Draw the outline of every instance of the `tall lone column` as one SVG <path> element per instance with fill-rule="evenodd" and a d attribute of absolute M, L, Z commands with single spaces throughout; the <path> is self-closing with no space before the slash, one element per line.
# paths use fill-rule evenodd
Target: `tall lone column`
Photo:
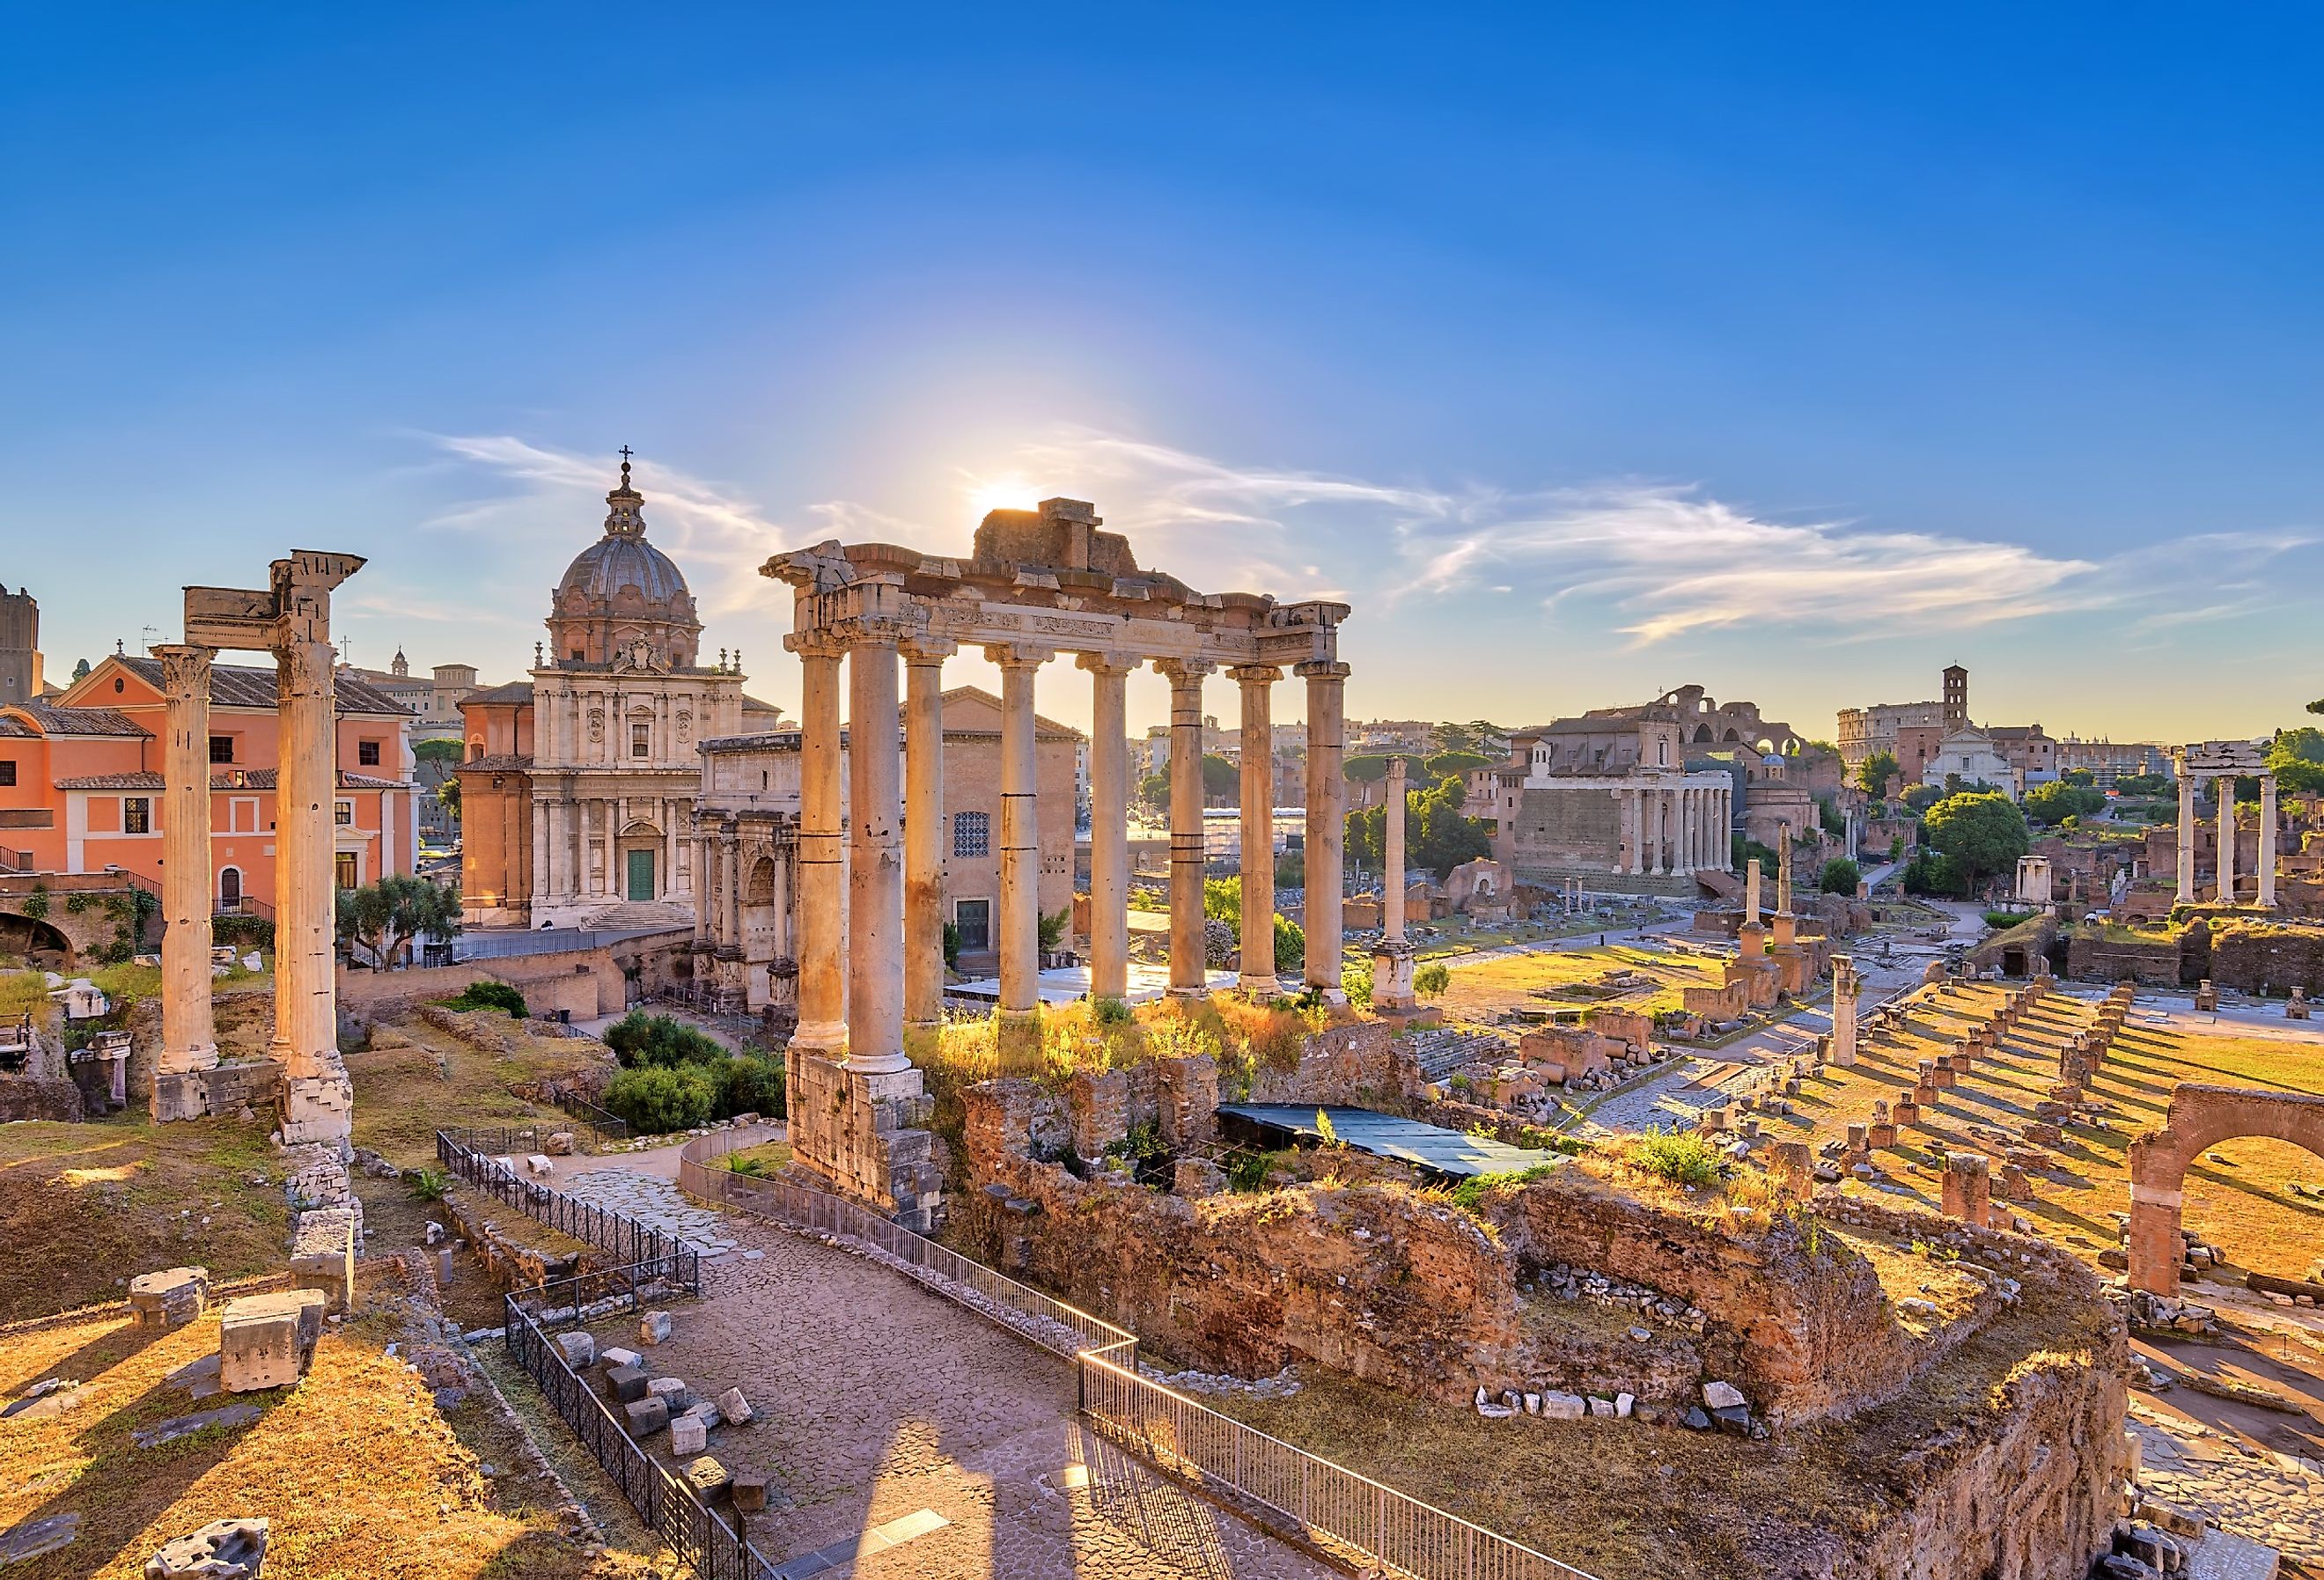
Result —
<path fill-rule="evenodd" d="M 2177 764 L 2179 805 L 2175 903 L 2190 905 L 2195 900 L 2195 846 L 2196 828 L 2194 777 L 2182 755 Z"/>
<path fill-rule="evenodd" d="M 871 1076 L 894 1073 L 912 1067 L 902 1049 L 903 1010 L 902 910 L 903 880 L 899 824 L 900 808 L 899 714 L 897 632 L 891 622 L 875 616 L 857 621 L 849 650 L 847 1003 L 848 1069 Z"/>
<path fill-rule="evenodd" d="M 1274 862 L 1273 855 L 1271 685 L 1281 678 L 1281 670 L 1270 665 L 1239 666 L 1228 671 L 1240 688 L 1240 881 L 1241 910 L 1240 986 L 1249 994 L 1269 999 L 1279 996 L 1280 985 L 1274 956 Z"/>
<path fill-rule="evenodd" d="M 1344 686 L 1351 667 L 1340 661 L 1312 661 L 1298 664 L 1295 671 L 1308 681 L 1305 846 L 1305 962 L 1306 984 L 1333 1003 L 1344 1002 L 1342 983 L 1343 936 L 1342 862 L 1344 834 Z"/>
<path fill-rule="evenodd" d="M 1126 677 L 1136 662 L 1102 654 L 1083 653 L 1076 662 L 1093 675 L 1093 729 L 1090 753 L 1091 802 L 1091 859 L 1090 925 L 1091 992 L 1093 999 L 1126 999 L 1128 953 L 1127 898 L 1129 888 L 1127 827 L 1130 782 L 1126 728 Z"/>
<path fill-rule="evenodd" d="M 1417 1005 L 1413 984 L 1416 952 L 1406 937 L 1406 764 L 1401 755 L 1392 755 L 1388 762 L 1384 826 L 1383 938 L 1374 951 L 1373 1009 L 1379 1012 L 1409 1012 Z"/>
<path fill-rule="evenodd" d="M 218 1065 L 212 1001 L 212 929 L 209 759 L 208 750 L 209 688 L 214 649 L 191 645 L 163 645 L 151 650 L 161 664 L 169 735 L 165 764 L 164 841 L 164 900 L 162 1042 L 151 1096 L 151 1114 L 157 1123 L 200 1117 L 207 1110 L 207 1092 L 199 1074 Z"/>
<path fill-rule="evenodd" d="M 276 651 L 280 714 L 276 806 L 277 896 L 276 1026 L 269 1054 L 283 1064 L 287 1076 L 281 1132 L 285 1144 L 321 1143 L 345 1160 L 350 1154 L 352 1088 L 337 1048 L 334 942 L 336 932 L 334 846 L 336 770 L 333 649 L 320 635 L 291 631 Z"/>
<path fill-rule="evenodd" d="M 741 833 L 739 824 L 730 818 L 720 825 L 722 944 L 740 950 L 743 945 L 741 904 L 742 882 L 741 864 Z"/>
<path fill-rule="evenodd" d="M 1000 1033 L 1004 1073 L 1021 1073 L 1038 1061 L 1039 860 L 1038 823 L 1035 679 L 1039 668 L 1051 655 L 1048 650 L 1013 645 L 987 647 L 985 655 L 1002 670 L 1000 874 Z"/>
<path fill-rule="evenodd" d="M 1205 860 L 1201 772 L 1202 681 L 1216 666 L 1204 661 L 1167 661 L 1156 666 L 1171 682 L 1171 728 L 1169 765 L 1170 888 L 1169 995 L 1176 997 L 1201 998 L 1207 991 L 1204 956 L 1204 881 Z"/>
<path fill-rule="evenodd" d="M 1830 1047 L 1830 1062 L 1844 1068 L 1857 1064 L 1858 1031 L 1857 1014 L 1861 979 L 1854 970 L 1850 956 L 1836 955 L 1831 957 L 1832 975 L 1831 1015 L 1833 1027 Z"/>
<path fill-rule="evenodd" d="M 2215 793 L 2218 798 L 2218 901 L 2222 904 L 2235 904 L 2236 892 L 2236 783 L 2233 775 L 2221 775 L 2214 780 Z"/>
<path fill-rule="evenodd" d="M 798 1022 L 788 1045 L 804 1055 L 834 1059 L 846 1052 L 848 1033 L 845 1008 L 844 922 L 844 853 L 842 846 L 841 746 L 839 712 L 841 644 L 825 635 L 795 633 L 784 641 L 802 664 L 801 735 L 802 781 L 798 840 Z"/>
<path fill-rule="evenodd" d="M 2273 909 L 2276 903 L 2275 892 L 2277 853 L 2277 790 L 2275 776 L 2264 773 L 2260 778 L 2261 795 L 2257 883 L 2257 904 L 2264 909 Z"/>
<path fill-rule="evenodd" d="M 915 638 L 902 646 L 906 664 L 904 875 L 904 1013 L 907 1036 L 934 1031 L 942 1022 L 944 977 L 942 908 L 946 826 L 943 790 L 942 664 L 956 647 L 945 639 Z"/>

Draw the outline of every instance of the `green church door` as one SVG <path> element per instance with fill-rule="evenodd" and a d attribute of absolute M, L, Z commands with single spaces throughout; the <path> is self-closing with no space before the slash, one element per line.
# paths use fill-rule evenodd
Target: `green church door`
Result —
<path fill-rule="evenodd" d="M 627 899 L 635 901 L 652 901 L 656 897 L 654 853 L 647 848 L 627 852 Z"/>

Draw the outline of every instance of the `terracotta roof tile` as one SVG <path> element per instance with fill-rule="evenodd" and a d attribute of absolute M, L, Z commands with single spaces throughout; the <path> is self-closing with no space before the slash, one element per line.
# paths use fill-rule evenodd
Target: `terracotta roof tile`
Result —
<path fill-rule="evenodd" d="M 216 706 L 271 709 L 278 707 L 277 673 L 272 667 L 212 664 L 210 700 Z M 345 673 L 338 673 L 334 685 L 337 713 L 410 717 L 410 712 L 375 688 Z M 121 655 L 115 660 L 159 690 L 163 683 L 161 661 L 152 658 Z"/>

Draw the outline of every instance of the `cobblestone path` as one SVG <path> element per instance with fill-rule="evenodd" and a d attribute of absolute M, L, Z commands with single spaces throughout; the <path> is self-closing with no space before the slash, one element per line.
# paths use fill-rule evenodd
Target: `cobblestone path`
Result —
<path fill-rule="evenodd" d="M 2130 1427 L 2141 1440 L 2142 1483 L 2169 1501 L 2214 1516 L 2224 1529 L 2277 1548 L 2286 1557 L 2312 1568 L 2324 1563 L 2324 1468 L 2318 1462 L 2273 1451 L 2162 1409 L 2133 1397 Z"/>
<path fill-rule="evenodd" d="M 642 1351 L 653 1375 L 681 1377 L 699 1398 L 739 1385 L 760 1415 L 756 1424 L 715 1429 L 708 1450 L 733 1469 L 757 1468 L 783 1496 L 749 1523 L 752 1544 L 779 1564 L 927 1509 L 949 1522 L 828 1574 L 841 1580 L 1324 1580 L 1335 1572 L 1170 1483 L 1093 1436 L 1077 1418 L 1074 1378 L 1066 1363 L 884 1268 L 844 1252 L 738 1216 L 722 1220 L 725 1240 L 742 1252 L 706 1268 L 704 1299 L 673 1305 L 671 1341 Z M 605 1179 L 598 1200 L 666 1204 L 650 1191 Z M 610 1321 L 596 1326 L 601 1344 L 637 1344 L 628 1326 Z M 650 1441 L 667 1462 L 667 1433 Z"/>
<path fill-rule="evenodd" d="M 557 1187 L 576 1199 L 627 1215 L 650 1226 L 681 1237 L 701 1249 L 706 1257 L 733 1251 L 733 1221 L 722 1213 L 696 1206 L 685 1198 L 673 1181 L 632 1169 L 608 1166 L 586 1169 L 555 1181 Z"/>

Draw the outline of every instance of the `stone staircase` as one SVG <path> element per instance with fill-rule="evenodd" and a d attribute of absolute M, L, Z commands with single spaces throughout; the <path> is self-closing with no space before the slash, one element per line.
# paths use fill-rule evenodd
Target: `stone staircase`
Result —
<path fill-rule="evenodd" d="M 605 931 L 658 929 L 681 927 L 691 928 L 696 920 L 691 909 L 669 902 L 622 901 L 586 914 L 580 925 L 586 929 Z"/>
<path fill-rule="evenodd" d="M 1441 1080 L 1456 1068 L 1473 1060 L 1499 1058 L 1511 1049 L 1508 1039 L 1489 1031 L 1440 1028 L 1416 1033 L 1410 1039 L 1411 1051 L 1423 1075 L 1431 1081 Z"/>

